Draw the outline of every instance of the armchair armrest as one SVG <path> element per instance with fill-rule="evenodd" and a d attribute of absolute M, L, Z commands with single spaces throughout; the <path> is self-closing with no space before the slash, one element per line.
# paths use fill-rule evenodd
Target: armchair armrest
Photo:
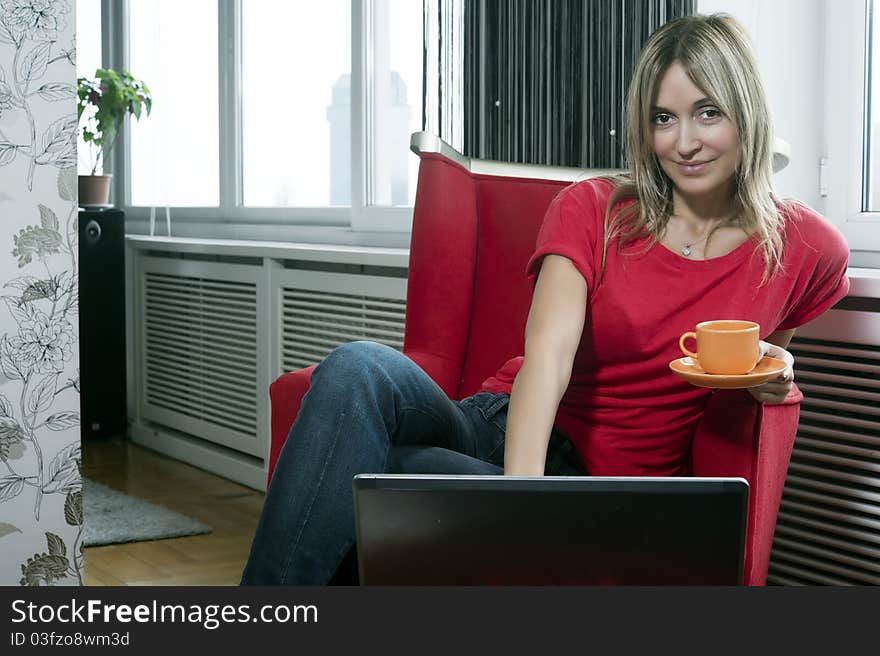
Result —
<path fill-rule="evenodd" d="M 783 403 L 774 405 L 759 404 L 746 390 L 718 390 L 709 400 L 702 420 L 696 431 L 692 449 L 693 476 L 730 476 L 746 478 L 750 486 L 744 570 L 745 585 L 763 585 L 766 579 L 775 525 L 799 419 L 800 405 L 803 395 L 795 385 Z"/>
<path fill-rule="evenodd" d="M 478 231 L 477 200 L 475 183 L 467 170 L 436 153 L 421 154 L 410 249 L 406 311 L 406 326 L 403 352 L 426 370 L 451 399 L 457 395 L 461 382 L 462 368 L 470 334 L 476 272 Z"/>
<path fill-rule="evenodd" d="M 307 368 L 283 374 L 270 385 L 271 425 L 271 442 L 267 481 L 267 488 L 272 475 L 282 447 L 299 411 L 303 398 L 309 387 L 311 375 L 317 364 Z"/>

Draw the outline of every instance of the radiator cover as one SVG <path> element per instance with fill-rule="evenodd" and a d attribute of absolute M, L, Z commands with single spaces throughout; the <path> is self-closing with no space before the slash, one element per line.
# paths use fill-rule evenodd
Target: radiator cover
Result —
<path fill-rule="evenodd" d="M 799 331 L 789 347 L 796 359 L 795 371 L 797 384 L 804 394 L 798 431 L 789 468 L 777 525 L 768 577 L 768 583 L 795 585 L 817 584 L 840 585 L 880 584 L 880 343 L 880 313 L 833 310 Z"/>
<path fill-rule="evenodd" d="M 336 345 L 359 340 L 377 341 L 402 351 L 406 306 L 406 272 L 405 268 L 263 257 L 168 251 L 134 250 L 131 274 L 135 305 L 129 316 L 132 340 L 132 437 L 136 442 L 257 489 L 264 489 L 270 438 L 269 384 L 281 373 L 319 363 Z"/>

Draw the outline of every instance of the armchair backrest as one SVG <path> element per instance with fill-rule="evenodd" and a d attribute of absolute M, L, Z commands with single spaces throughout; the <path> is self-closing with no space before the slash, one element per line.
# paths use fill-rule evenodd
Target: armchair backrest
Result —
<path fill-rule="evenodd" d="M 453 399 L 473 394 L 504 362 L 523 353 L 524 331 L 532 290 L 524 272 L 546 209 L 558 192 L 576 180 L 605 174 L 609 171 L 502 163 L 464 157 L 431 134 L 415 133 L 410 147 L 421 158 L 412 229 L 404 352 L 422 366 Z"/>

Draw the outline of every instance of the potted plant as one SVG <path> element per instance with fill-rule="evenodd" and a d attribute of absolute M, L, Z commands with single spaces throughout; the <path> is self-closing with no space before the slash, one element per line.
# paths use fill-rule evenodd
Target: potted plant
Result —
<path fill-rule="evenodd" d="M 152 99 L 149 89 L 143 81 L 137 80 L 127 71 L 116 71 L 112 69 L 97 69 L 94 79 L 78 78 L 78 121 L 81 125 L 83 139 L 90 147 L 91 174 L 79 175 L 79 201 L 81 206 L 108 206 L 111 175 L 98 175 L 98 170 L 112 150 L 127 115 L 133 115 L 139 120 L 144 110 L 150 115 Z"/>

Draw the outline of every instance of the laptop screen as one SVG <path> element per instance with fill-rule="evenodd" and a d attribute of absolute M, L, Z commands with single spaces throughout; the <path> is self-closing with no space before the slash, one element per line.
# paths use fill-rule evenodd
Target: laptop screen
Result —
<path fill-rule="evenodd" d="M 734 585 L 742 582 L 748 484 L 739 478 L 632 478 L 373 475 L 360 475 L 353 480 L 360 579 L 364 585 Z"/>

